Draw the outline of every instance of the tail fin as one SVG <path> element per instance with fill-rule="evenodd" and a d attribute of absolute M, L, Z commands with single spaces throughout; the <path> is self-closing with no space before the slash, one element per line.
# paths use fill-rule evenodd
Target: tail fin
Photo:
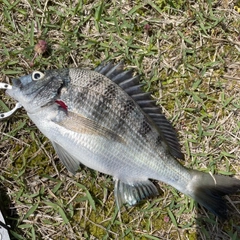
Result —
<path fill-rule="evenodd" d="M 217 175 L 213 175 L 196 171 L 192 171 L 193 176 L 193 180 L 190 185 L 194 193 L 190 195 L 199 203 L 212 212 L 221 218 L 227 218 L 227 209 L 225 200 L 222 196 L 237 192 L 240 188 L 240 180 L 233 178 L 225 176 Z"/>

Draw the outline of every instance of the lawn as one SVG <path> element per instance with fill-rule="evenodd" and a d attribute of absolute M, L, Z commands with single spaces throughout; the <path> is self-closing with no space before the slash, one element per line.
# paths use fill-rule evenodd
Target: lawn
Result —
<path fill-rule="evenodd" d="M 117 1 L 23 0 L 0 0 L 0 82 L 12 83 L 10 79 L 28 74 L 36 70 L 77 67 L 93 69 L 106 59 L 117 62 L 124 60 L 127 68 L 133 68 L 136 74 L 140 74 L 145 91 L 151 91 L 154 98 L 177 131 L 185 158 L 182 162 L 185 166 L 202 171 L 234 176 L 240 178 L 240 1 L 170 1 L 166 0 L 142 1 L 121 0 Z M 228 220 L 222 221 L 170 186 L 159 182 L 162 191 L 158 197 L 146 201 L 135 207 L 123 207 L 119 215 L 114 199 L 112 178 L 82 166 L 76 176 L 72 176 L 60 162 L 49 141 L 44 137 L 27 116 L 25 110 L 21 109 L 11 117 L 0 122 L 0 207 L 12 229 L 11 233 L 12 239 L 160 239 L 201 240 L 205 239 L 234 240 L 240 239 L 240 193 L 226 197 L 229 209 Z M 15 102 L 2 91 L 0 93 L 0 113 L 13 108 Z M 37 51 L 35 46 L 39 40 L 46 40 L 48 47 L 45 52 Z"/>

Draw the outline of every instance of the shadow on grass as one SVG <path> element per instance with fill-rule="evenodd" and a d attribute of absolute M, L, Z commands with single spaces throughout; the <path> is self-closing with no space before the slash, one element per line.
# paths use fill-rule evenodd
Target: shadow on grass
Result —
<path fill-rule="evenodd" d="M 19 217 L 14 206 L 13 206 L 9 197 L 6 191 L 5 187 L 0 184 L 0 210 L 2 214 L 5 221 L 5 228 L 8 228 L 10 237 L 12 240 L 16 239 L 15 237 L 11 235 L 11 231 L 10 230 L 14 231 L 17 226 L 17 224 Z M 1 240 L 1 235 L 0 238 Z"/>
<path fill-rule="evenodd" d="M 210 240 L 214 239 L 221 240 L 225 240 L 229 239 L 234 240 L 239 240 L 240 238 L 240 216 L 236 209 L 234 209 L 229 203 L 228 205 L 228 215 L 227 219 L 221 219 L 217 217 L 208 211 L 204 209 L 201 207 L 199 207 L 198 212 L 196 218 L 197 240 Z M 237 199 L 236 200 L 236 202 L 240 202 Z M 203 215 L 203 210 L 206 213 L 204 214 Z M 236 197 L 239 199 L 240 197 Z"/>

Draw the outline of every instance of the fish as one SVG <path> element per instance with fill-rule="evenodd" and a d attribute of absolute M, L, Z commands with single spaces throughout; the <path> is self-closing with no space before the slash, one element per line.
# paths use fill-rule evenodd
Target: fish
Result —
<path fill-rule="evenodd" d="M 6 93 L 18 102 L 26 111 L 29 117 L 43 134 L 49 139 L 61 161 L 73 175 L 77 172 L 80 164 L 113 177 L 114 185 L 114 194 L 117 206 L 119 210 L 123 204 L 135 205 L 141 201 L 158 195 L 159 191 L 153 179 L 170 185 L 182 193 L 190 197 L 220 218 L 227 218 L 227 206 L 224 196 L 238 191 L 240 187 L 240 180 L 231 177 L 202 172 L 197 170 L 186 168 L 179 160 L 184 160 L 177 134 L 172 125 L 163 114 L 161 109 L 152 98 L 150 93 L 142 90 L 143 86 L 140 82 L 140 76 L 134 73 L 133 69 L 125 70 L 123 61 L 117 64 L 110 62 L 104 62 L 93 70 L 77 68 L 71 68 L 47 70 L 43 72 L 34 71 L 30 74 L 12 80 L 12 87 L 6 87 Z"/>

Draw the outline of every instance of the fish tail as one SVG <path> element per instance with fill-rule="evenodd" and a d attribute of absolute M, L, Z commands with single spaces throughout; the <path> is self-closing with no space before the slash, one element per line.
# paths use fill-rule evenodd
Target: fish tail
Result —
<path fill-rule="evenodd" d="M 223 219 L 227 217 L 227 209 L 226 202 L 223 196 L 237 192 L 240 188 L 240 180 L 226 176 L 218 175 L 214 175 L 210 173 L 205 173 L 193 170 L 191 172 L 192 176 L 192 180 L 187 187 L 190 191 L 190 195 L 200 204 L 213 213 Z"/>

